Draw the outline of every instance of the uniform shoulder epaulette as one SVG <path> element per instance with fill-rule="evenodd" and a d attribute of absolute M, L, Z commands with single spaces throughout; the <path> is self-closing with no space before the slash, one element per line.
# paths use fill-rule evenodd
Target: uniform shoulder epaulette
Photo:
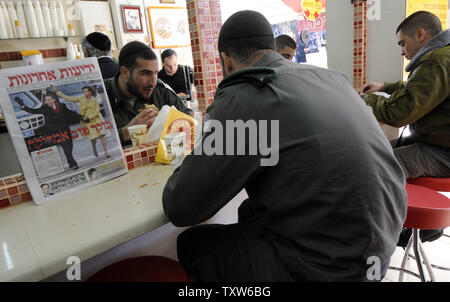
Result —
<path fill-rule="evenodd" d="M 259 88 L 263 88 L 274 80 L 276 76 L 276 72 L 275 69 L 264 67 L 252 67 L 248 68 L 244 68 L 236 72 L 231 74 L 227 77 L 219 84 L 219 88 L 223 88 L 234 85 L 242 83 L 251 83 Z"/>

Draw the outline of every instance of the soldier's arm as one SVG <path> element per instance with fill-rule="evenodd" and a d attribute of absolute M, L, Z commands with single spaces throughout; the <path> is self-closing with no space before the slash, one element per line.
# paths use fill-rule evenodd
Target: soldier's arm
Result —
<path fill-rule="evenodd" d="M 397 88 L 388 98 L 372 94 L 362 96 L 367 104 L 372 107 L 374 115 L 381 122 L 396 127 L 401 127 L 415 122 L 427 114 L 445 100 L 450 93 L 449 76 L 447 70 L 440 64 L 428 60 L 420 65 L 405 85 L 398 83 Z"/>
<path fill-rule="evenodd" d="M 68 96 L 63 93 L 56 88 L 57 87 L 52 86 L 52 89 L 54 89 L 57 95 L 68 101 L 73 102 L 80 102 L 80 101 L 82 97 L 74 97 Z"/>

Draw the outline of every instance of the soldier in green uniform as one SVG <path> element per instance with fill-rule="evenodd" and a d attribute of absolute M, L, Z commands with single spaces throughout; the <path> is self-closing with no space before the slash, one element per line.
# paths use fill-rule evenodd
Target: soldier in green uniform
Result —
<path fill-rule="evenodd" d="M 361 93 L 366 93 L 363 97 L 367 104 L 372 107 L 374 115 L 382 123 L 395 127 L 409 126 L 412 135 L 407 137 L 392 141 L 395 156 L 403 168 L 406 178 L 414 178 L 422 176 L 439 177 L 450 177 L 450 30 L 443 31 L 439 18 L 429 12 L 419 11 L 406 18 L 398 27 L 396 32 L 399 46 L 401 47 L 401 54 L 411 61 L 405 70 L 410 73 L 407 82 L 401 81 L 394 83 L 370 83 L 362 87 Z M 419 233 L 422 241 L 433 241 L 441 237 L 443 230 L 424 230 Z M 398 246 L 406 246 L 411 234 L 411 229 L 405 229 L 400 236 Z M 377 91 L 389 93 L 389 97 L 380 96 L 372 93 Z"/>
<path fill-rule="evenodd" d="M 157 112 L 144 106 L 154 104 L 159 110 L 165 105 L 174 106 L 181 112 L 191 115 L 193 111 L 186 107 L 172 89 L 156 78 L 159 69 L 156 55 L 151 48 L 143 43 L 137 41 L 133 41 L 125 45 L 120 52 L 119 59 L 120 73 L 115 77 L 104 81 L 108 96 L 112 109 L 122 145 L 130 144 L 130 137 L 127 129 L 131 126 L 139 124 L 146 124 L 148 128 L 152 125 L 157 115 Z"/>
<path fill-rule="evenodd" d="M 450 177 L 450 30 L 443 31 L 439 18 L 429 12 L 419 11 L 406 18 L 397 28 L 398 45 L 402 48 L 401 54 L 411 61 L 405 70 L 410 73 L 407 82 L 401 81 L 394 83 L 370 83 L 363 86 L 361 92 L 366 93 L 363 97 L 368 105 L 372 107 L 374 114 L 379 121 L 394 127 L 410 126 L 411 136 L 400 141 L 395 147 L 394 152 L 402 167 L 407 178 L 414 178 L 422 176 L 441 177 Z M 370 93 L 380 91 L 388 93 L 389 97 L 378 95 Z"/>
<path fill-rule="evenodd" d="M 406 215 L 406 198 L 404 174 L 374 116 L 342 73 L 288 61 L 276 52 L 272 29 L 265 16 L 253 11 L 241 11 L 230 16 L 220 30 L 218 46 L 225 77 L 217 89 L 214 102 L 206 111 L 209 117 L 203 139 L 168 180 L 163 193 L 163 204 L 166 215 L 175 226 L 189 226 L 198 224 L 210 218 L 245 188 L 249 198 L 238 207 L 238 223 L 227 225 L 202 225 L 192 227 L 180 234 L 177 240 L 178 259 L 198 281 L 364 281 L 381 279 L 386 272 Z M 263 141 L 278 142 L 278 158 L 270 165 L 262 165 L 262 160 L 268 155 L 260 150 L 253 156 L 251 152 L 230 154 L 230 144 L 242 141 L 244 146 L 234 145 L 239 150 L 251 150 Z M 241 135 L 234 136 L 236 128 L 229 130 L 225 125 L 231 121 L 241 121 L 249 124 L 270 121 L 271 129 L 259 127 L 257 136 Z M 214 147 L 228 152 L 201 152 L 215 137 Z M 374 264 L 379 275 L 368 273 Z M 221 131 L 225 138 L 219 143 Z"/>

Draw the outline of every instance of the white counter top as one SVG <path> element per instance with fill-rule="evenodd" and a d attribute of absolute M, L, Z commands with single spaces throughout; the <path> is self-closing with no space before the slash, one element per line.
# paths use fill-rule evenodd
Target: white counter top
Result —
<path fill-rule="evenodd" d="M 68 257 L 77 256 L 83 261 L 156 228 L 168 222 L 162 207 L 162 193 L 166 182 L 174 170 L 170 166 L 154 164 L 129 171 L 126 175 L 107 182 L 38 206 L 32 202 L 28 202 L 0 210 L 0 281 L 37 281 L 69 268 L 66 262 Z"/>

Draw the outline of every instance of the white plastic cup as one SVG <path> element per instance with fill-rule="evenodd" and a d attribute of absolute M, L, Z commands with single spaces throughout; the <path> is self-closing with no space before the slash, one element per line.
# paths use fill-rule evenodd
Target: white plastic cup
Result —
<path fill-rule="evenodd" d="M 42 54 L 34 54 L 36 55 L 23 56 L 22 54 L 24 64 L 25 66 L 34 65 L 39 65 L 44 64 L 44 62 Z"/>
<path fill-rule="evenodd" d="M 180 132 L 176 133 L 171 133 L 167 134 L 163 137 L 167 148 L 168 155 L 171 165 L 175 167 L 181 164 L 181 163 L 185 156 L 185 145 L 184 147 L 185 138 L 186 134 L 183 132 Z"/>
<path fill-rule="evenodd" d="M 138 146 L 142 144 L 146 135 L 147 131 L 147 126 L 144 124 L 138 124 L 140 125 L 136 125 L 128 127 L 128 131 L 130 135 L 130 136 L 133 146 Z"/>

